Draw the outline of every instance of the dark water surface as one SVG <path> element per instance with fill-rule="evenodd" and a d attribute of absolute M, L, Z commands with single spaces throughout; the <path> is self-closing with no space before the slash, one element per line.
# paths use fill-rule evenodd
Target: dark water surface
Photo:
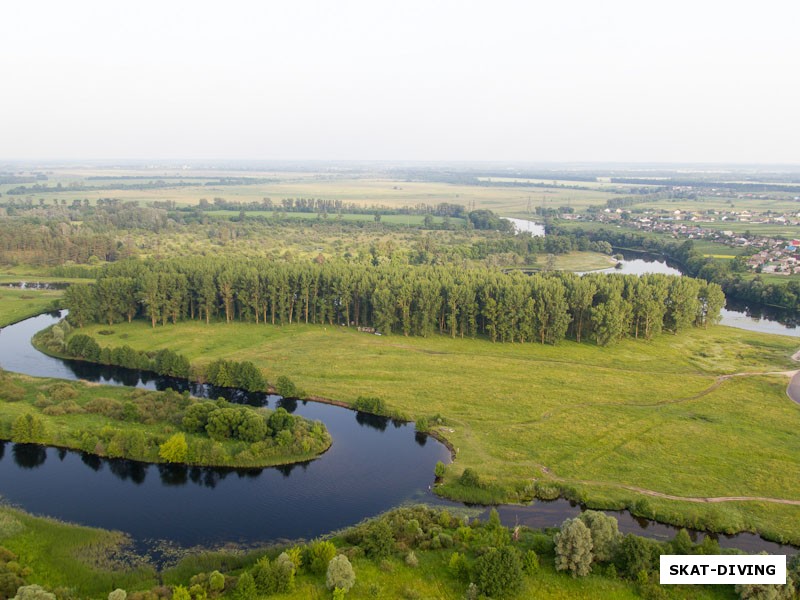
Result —
<path fill-rule="evenodd" d="M 0 443 L 0 496 L 31 512 L 83 524 L 125 531 L 139 542 L 164 538 L 185 546 L 229 542 L 254 543 L 314 536 L 342 528 L 408 501 L 419 501 L 453 507 L 461 505 L 439 499 L 430 492 L 436 460 L 449 461 L 449 452 L 439 441 L 414 431 L 413 425 L 329 405 L 205 386 L 147 373 L 49 357 L 35 350 L 29 341 L 33 334 L 58 320 L 57 313 L 32 318 L 0 330 L 0 366 L 7 370 L 38 376 L 158 389 L 188 389 L 196 396 L 215 397 L 222 395 L 234 401 L 284 408 L 295 414 L 325 422 L 334 440 L 331 449 L 316 460 L 296 465 L 258 469 L 225 469 L 154 465 L 116 459 L 103 459 L 78 452 L 25 444 Z M 504 524 L 548 528 L 580 513 L 581 507 L 564 499 L 525 506 L 499 506 Z M 620 530 L 663 539 L 672 538 L 677 528 L 630 516 L 628 512 L 611 512 L 620 520 Z M 765 541 L 751 533 L 719 538 L 721 545 L 756 552 L 791 553 L 794 549 Z"/>

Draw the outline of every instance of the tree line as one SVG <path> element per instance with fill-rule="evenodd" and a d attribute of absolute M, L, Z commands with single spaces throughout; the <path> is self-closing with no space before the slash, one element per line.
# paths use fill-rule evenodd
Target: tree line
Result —
<path fill-rule="evenodd" d="M 371 327 L 384 334 L 429 336 L 437 333 L 454 337 L 485 335 L 493 341 L 556 343 L 569 336 L 579 341 L 589 338 L 603 345 L 628 337 L 649 339 L 665 330 L 675 333 L 692 326 L 705 326 L 716 321 L 725 299 L 719 285 L 691 278 L 653 274 L 641 276 L 593 274 L 550 273 L 530 275 L 447 266 L 371 265 L 335 262 L 279 263 L 264 259 L 241 260 L 203 257 L 150 261 L 127 260 L 104 266 L 94 285 L 69 287 L 63 298 L 73 324 L 106 323 L 147 319 L 153 327 L 185 320 L 216 320 L 276 324 L 309 323 Z"/>
<path fill-rule="evenodd" d="M 265 197 L 260 201 L 231 201 L 218 197 L 213 199 L 213 203 L 201 198 L 197 207 L 202 211 L 215 210 L 248 211 L 276 211 L 306 213 L 329 213 L 372 214 L 377 212 L 381 214 L 414 215 L 430 215 L 454 217 L 466 217 L 466 210 L 463 205 L 444 202 L 433 205 L 421 203 L 412 206 L 408 205 L 398 208 L 385 205 L 375 204 L 369 206 L 337 199 L 307 198 L 284 198 L 279 201 L 273 201 L 270 197 Z M 177 209 L 185 211 L 195 210 L 195 206 L 188 206 Z"/>

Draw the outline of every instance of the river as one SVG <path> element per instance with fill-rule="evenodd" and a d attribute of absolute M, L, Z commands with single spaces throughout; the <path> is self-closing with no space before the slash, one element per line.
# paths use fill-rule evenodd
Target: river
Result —
<path fill-rule="evenodd" d="M 0 494 L 8 501 L 32 512 L 78 523 L 125 531 L 143 548 L 151 548 L 154 540 L 165 540 L 185 546 L 233 543 L 251 544 L 298 538 L 311 538 L 352 524 L 406 502 L 423 502 L 449 507 L 463 506 L 438 498 L 431 491 L 435 461 L 449 462 L 449 451 L 435 439 L 414 431 L 413 425 L 317 402 L 285 400 L 277 396 L 203 386 L 146 373 L 49 357 L 37 351 L 29 342 L 33 334 L 58 320 L 57 314 L 35 316 L 0 331 L 0 367 L 29 375 L 156 389 L 189 389 L 194 395 L 210 397 L 225 396 L 235 401 L 273 407 L 282 406 L 297 415 L 324 421 L 334 439 L 331 449 L 316 460 L 296 465 L 259 469 L 227 469 L 150 465 L 133 461 L 102 459 L 85 453 L 31 445 L 0 442 Z M 504 524 L 552 527 L 581 512 L 582 507 L 562 499 L 550 502 L 537 501 L 530 506 L 500 506 L 499 510 Z M 628 512 L 609 512 L 618 518 L 621 530 L 662 539 L 672 538 L 677 528 L 632 516 Z M 737 547 L 751 552 L 792 553 L 795 549 L 763 540 L 753 533 L 719 537 L 722 547 Z M 704 534 L 692 532 L 697 540 Z"/>

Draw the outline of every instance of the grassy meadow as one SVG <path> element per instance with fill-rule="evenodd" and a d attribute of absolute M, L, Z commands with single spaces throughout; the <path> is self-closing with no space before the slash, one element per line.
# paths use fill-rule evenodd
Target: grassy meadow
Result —
<path fill-rule="evenodd" d="M 281 326 L 186 322 L 153 329 L 147 323 L 115 324 L 112 334 L 97 336 L 100 325 L 83 329 L 102 345 L 154 350 L 171 347 L 199 365 L 220 357 L 253 361 L 269 378 L 284 373 L 310 394 L 353 403 L 359 396 L 379 396 L 391 409 L 414 419 L 441 416 L 446 424 L 434 430 L 455 448 L 456 462 L 448 468 L 441 490 L 450 497 L 488 502 L 528 499 L 539 485 L 554 484 L 570 487 L 578 497 L 610 507 L 628 506 L 646 497 L 638 512 L 673 518 L 691 514 L 697 523 L 725 530 L 751 529 L 800 541 L 800 507 L 774 503 L 694 504 L 638 494 L 631 486 L 680 497 L 755 496 L 792 500 L 800 499 L 800 446 L 792 443 L 800 426 L 800 408 L 785 395 L 788 376 L 777 374 L 718 379 L 725 374 L 782 372 L 797 367 L 789 358 L 797 347 L 794 339 L 726 328 L 694 329 L 677 336 L 665 335 L 650 342 L 627 340 L 609 348 L 566 342 L 555 347 L 532 344 L 494 344 L 482 339 L 421 338 L 362 334 L 350 328 L 306 325 Z M 466 466 L 478 470 L 485 487 L 479 490 L 465 489 L 456 480 Z"/>
<path fill-rule="evenodd" d="M 58 300 L 63 294 L 63 290 L 42 290 L 9 288 L 0 284 L 0 328 L 48 311 L 53 305 L 54 301 Z"/>
<path fill-rule="evenodd" d="M 574 251 L 563 254 L 553 255 L 553 270 L 562 271 L 583 272 L 607 269 L 613 267 L 617 262 L 613 257 L 603 254 L 595 252 Z M 522 267 L 526 270 L 534 271 L 546 269 L 548 259 L 546 255 L 542 255 L 538 257 L 538 263 L 532 267 Z"/>

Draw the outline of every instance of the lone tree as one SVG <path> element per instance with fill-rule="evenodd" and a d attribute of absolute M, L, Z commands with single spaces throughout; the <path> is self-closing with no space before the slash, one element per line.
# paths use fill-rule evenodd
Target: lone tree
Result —
<path fill-rule="evenodd" d="M 354 585 L 356 580 L 356 576 L 352 566 L 348 558 L 343 555 L 338 555 L 331 559 L 328 565 L 326 576 L 326 585 L 330 590 L 339 589 L 349 591 Z"/>
<path fill-rule="evenodd" d="M 588 510 L 582 513 L 579 518 L 590 530 L 592 542 L 592 551 L 595 561 L 602 562 L 607 562 L 611 561 L 622 538 L 618 528 L 618 523 L 616 518 L 597 511 Z"/>
<path fill-rule="evenodd" d="M 556 557 L 555 565 L 557 570 L 569 570 L 574 577 L 588 575 L 591 571 L 591 567 L 593 558 L 592 551 L 593 546 L 591 533 L 588 527 L 578 518 L 566 520 L 562 525 L 561 530 L 554 538 L 555 543 Z"/>

